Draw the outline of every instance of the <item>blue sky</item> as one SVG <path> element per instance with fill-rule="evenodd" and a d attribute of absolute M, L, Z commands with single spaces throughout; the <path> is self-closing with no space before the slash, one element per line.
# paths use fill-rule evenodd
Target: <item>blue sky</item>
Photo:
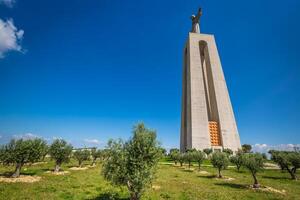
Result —
<path fill-rule="evenodd" d="M 277 0 L 227 1 L 208 0 L 204 1 L 156 0 L 147 1 L 119 0 L 45 0 L 41 1 L 33 0 L 0 0 L 0 25 L 6 25 L 0 32 L 0 139 L 2 143 L 13 137 L 18 137 L 36 135 L 50 140 L 56 137 L 63 137 L 77 146 L 103 145 L 110 138 L 130 138 L 132 125 L 139 121 L 144 121 L 148 126 L 157 130 L 159 139 L 166 148 L 179 146 L 181 91 L 182 49 L 191 26 L 190 15 L 197 11 L 198 6 L 204 7 L 200 31 L 215 35 L 240 134 L 242 143 L 275 145 L 280 144 L 300 144 L 300 138 L 300 62 L 299 58 L 300 34 L 300 1 L 296 0 L 281 1 Z"/>

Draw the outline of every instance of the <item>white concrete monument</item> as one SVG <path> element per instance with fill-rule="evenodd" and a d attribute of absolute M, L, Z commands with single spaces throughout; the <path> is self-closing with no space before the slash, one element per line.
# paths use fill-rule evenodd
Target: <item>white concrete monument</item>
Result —
<path fill-rule="evenodd" d="M 182 152 L 192 148 L 200 150 L 207 148 L 211 148 L 214 150 L 228 148 L 236 152 L 241 147 L 240 140 L 232 107 L 217 48 L 213 35 L 205 34 L 200 33 L 200 27 L 199 23 L 202 12 L 200 7 L 197 16 L 192 15 L 192 31 L 190 32 L 183 51 L 183 79 L 182 102 L 181 125 L 181 129 L 180 148 Z"/>

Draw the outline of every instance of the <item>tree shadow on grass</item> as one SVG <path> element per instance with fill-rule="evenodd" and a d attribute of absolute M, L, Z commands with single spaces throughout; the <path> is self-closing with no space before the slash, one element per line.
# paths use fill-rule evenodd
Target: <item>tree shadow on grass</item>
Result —
<path fill-rule="evenodd" d="M 195 171 L 191 169 L 181 169 L 181 171 L 191 173 Z"/>
<path fill-rule="evenodd" d="M 286 177 L 280 177 L 266 176 L 262 176 L 262 178 L 264 178 L 276 180 L 288 180 L 292 178 Z"/>
<path fill-rule="evenodd" d="M 244 189 L 248 188 L 244 185 L 234 183 L 230 183 L 224 182 L 226 183 L 215 183 L 215 185 L 229 187 L 237 189 Z"/>
<path fill-rule="evenodd" d="M 24 175 L 28 175 L 32 176 L 37 174 L 37 172 L 22 172 L 19 174 Z"/>
<path fill-rule="evenodd" d="M 208 175 L 200 176 L 200 175 L 197 177 L 203 178 L 212 179 L 213 178 L 217 178 L 217 176 L 215 175 Z"/>
<path fill-rule="evenodd" d="M 12 177 L 10 176 L 14 173 L 12 172 L 2 172 L 4 173 L 0 173 L 0 176 L 7 177 Z"/>
<path fill-rule="evenodd" d="M 130 200 L 130 198 L 122 198 L 117 195 L 114 193 L 103 193 L 96 197 L 91 199 L 86 199 L 89 200 Z"/>

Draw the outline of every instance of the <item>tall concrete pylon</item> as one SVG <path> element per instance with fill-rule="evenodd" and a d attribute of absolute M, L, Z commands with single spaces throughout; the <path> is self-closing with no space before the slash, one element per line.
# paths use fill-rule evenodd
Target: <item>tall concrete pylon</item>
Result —
<path fill-rule="evenodd" d="M 182 100 L 181 129 L 180 148 L 182 152 L 194 148 L 200 150 L 210 148 L 221 151 L 226 148 L 236 151 L 241 148 L 240 140 L 236 123 L 226 83 L 219 56 L 215 40 L 213 35 L 205 34 L 200 33 L 200 27 L 199 23 L 202 12 L 200 8 L 197 15 L 192 17 L 192 30 L 189 34 L 183 52 L 183 77 Z"/>

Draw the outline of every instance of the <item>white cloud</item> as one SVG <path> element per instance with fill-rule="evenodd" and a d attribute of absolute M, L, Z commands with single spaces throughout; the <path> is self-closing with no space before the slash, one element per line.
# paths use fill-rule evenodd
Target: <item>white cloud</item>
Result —
<path fill-rule="evenodd" d="M 24 133 L 26 134 L 17 135 L 13 135 L 13 138 L 18 139 L 26 139 L 24 140 L 28 139 L 31 139 L 38 138 L 40 137 L 36 135 L 31 133 Z"/>
<path fill-rule="evenodd" d="M 15 0 L 0 0 L 0 4 L 3 4 L 9 7 L 13 7 L 13 5 L 15 2 Z"/>
<path fill-rule="evenodd" d="M 99 140 L 95 139 L 84 139 L 84 142 L 90 144 L 99 145 L 101 142 Z"/>
<path fill-rule="evenodd" d="M 23 39 L 24 31 L 22 30 L 18 30 L 15 26 L 12 19 L 8 19 L 7 21 L 0 19 L 0 58 L 4 58 L 5 54 L 6 53 L 10 51 L 15 51 L 22 52 L 22 48 L 20 44 L 21 40 Z"/>
<path fill-rule="evenodd" d="M 289 151 L 294 151 L 296 147 L 297 148 L 300 148 L 300 144 L 282 144 L 276 145 L 260 144 L 254 144 L 256 145 L 252 145 L 252 151 L 255 152 L 266 153 L 270 150 L 274 150 Z"/>

